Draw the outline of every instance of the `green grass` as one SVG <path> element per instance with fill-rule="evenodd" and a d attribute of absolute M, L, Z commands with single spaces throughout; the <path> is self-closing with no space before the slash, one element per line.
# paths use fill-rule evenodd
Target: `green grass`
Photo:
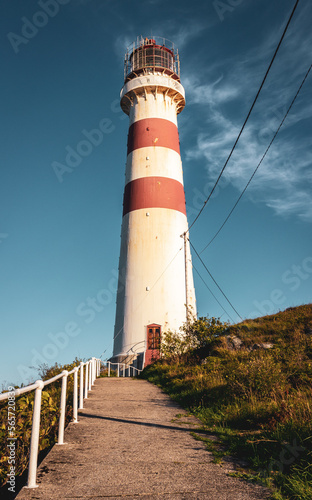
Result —
<path fill-rule="evenodd" d="M 272 497 L 276 500 L 311 500 L 312 496 L 312 331 L 312 304 L 294 308 L 269 316 L 226 327 L 224 332 L 213 335 L 207 330 L 207 342 L 203 343 L 204 335 L 203 324 L 210 326 L 200 318 L 200 342 L 197 349 L 188 348 L 176 353 L 171 349 L 170 356 L 146 368 L 141 376 L 158 385 L 183 407 L 201 420 L 204 430 L 217 437 L 217 441 L 197 435 L 197 439 L 202 439 L 217 461 L 222 460 L 222 454 L 230 454 L 248 463 L 246 470 L 239 469 L 235 474 L 249 480 L 261 482 L 272 487 Z M 229 349 L 229 339 L 234 335 L 242 340 L 241 348 L 237 350 Z M 274 348 L 252 350 L 253 344 L 272 343 Z M 192 339 L 196 338 L 197 322 L 192 328 Z"/>

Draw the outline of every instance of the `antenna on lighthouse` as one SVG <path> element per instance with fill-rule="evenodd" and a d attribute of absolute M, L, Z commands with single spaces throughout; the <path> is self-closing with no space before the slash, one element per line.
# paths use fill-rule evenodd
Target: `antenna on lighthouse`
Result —
<path fill-rule="evenodd" d="M 129 117 L 129 125 L 119 268 L 119 280 L 117 296 L 113 359 L 118 362 L 136 363 L 136 368 L 141 368 L 159 357 L 161 337 L 166 330 L 178 330 L 185 321 L 189 321 L 189 308 L 196 314 L 196 305 L 189 242 L 187 235 L 188 230 L 177 118 L 185 105 L 185 93 L 180 81 L 180 65 L 178 52 L 173 43 L 161 37 L 140 37 L 128 47 L 125 55 L 124 76 L 124 85 L 121 91 L 121 108 Z M 181 245 L 180 234 L 184 235 L 184 244 Z"/>

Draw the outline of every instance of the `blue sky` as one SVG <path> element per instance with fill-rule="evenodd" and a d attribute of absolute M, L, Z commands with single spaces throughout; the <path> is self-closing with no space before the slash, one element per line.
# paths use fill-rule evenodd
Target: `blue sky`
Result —
<path fill-rule="evenodd" d="M 179 49 L 181 64 L 181 81 L 186 89 L 187 106 L 178 118 L 189 224 L 193 221 L 218 176 L 254 98 L 294 4 L 294 0 L 272 2 L 268 0 L 180 1 L 62 0 L 14 1 L 1 3 L 0 27 L 3 68 L 0 88 L 2 99 L 1 137 L 0 300 L 1 363 L 0 383 L 26 383 L 37 376 L 29 367 L 45 362 L 49 364 L 70 362 L 76 357 L 111 356 L 115 310 L 116 277 L 118 266 L 128 119 L 119 108 L 119 93 L 123 83 L 123 59 L 126 47 L 138 36 L 160 35 L 172 40 Z M 311 229 L 312 213 L 311 189 L 312 185 L 311 150 L 312 112 L 310 75 L 280 133 L 233 215 L 215 240 L 201 255 L 211 273 L 243 318 L 259 316 L 311 301 L 312 269 Z M 217 190 L 191 231 L 190 238 L 198 253 L 204 248 L 223 222 L 260 159 L 311 63 L 311 30 L 312 6 L 310 0 L 301 0 L 260 97 Z M 193 263 L 226 311 L 221 308 L 194 271 L 198 314 L 239 320 L 193 254 Z M 98 130 L 90 145 L 91 130 Z"/>

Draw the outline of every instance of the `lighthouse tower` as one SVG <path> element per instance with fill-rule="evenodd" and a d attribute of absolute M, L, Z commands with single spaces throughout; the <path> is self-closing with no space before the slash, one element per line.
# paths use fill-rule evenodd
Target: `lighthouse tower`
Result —
<path fill-rule="evenodd" d="M 138 369 L 158 358 L 161 335 L 169 329 L 178 331 L 180 326 L 188 320 L 188 313 L 196 314 L 195 295 L 189 244 L 186 234 L 188 228 L 177 122 L 177 116 L 185 107 L 185 92 L 180 82 L 178 53 L 172 43 L 162 38 L 138 38 L 128 49 L 125 58 L 125 82 L 121 92 L 121 108 L 129 117 L 129 125 L 120 254 L 113 359 L 119 361 L 135 359 Z"/>

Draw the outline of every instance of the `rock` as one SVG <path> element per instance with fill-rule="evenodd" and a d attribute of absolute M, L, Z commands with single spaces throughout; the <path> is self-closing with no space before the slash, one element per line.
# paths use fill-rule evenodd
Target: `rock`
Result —
<path fill-rule="evenodd" d="M 256 343 L 249 349 L 252 351 L 262 349 L 270 349 L 274 347 L 275 346 L 271 343 Z"/>
<path fill-rule="evenodd" d="M 243 341 L 238 337 L 236 336 L 232 336 L 228 335 L 227 337 L 226 335 L 227 346 L 229 349 L 236 350 L 241 349 L 244 345 Z"/>
<path fill-rule="evenodd" d="M 274 347 L 275 346 L 271 343 L 263 343 L 261 344 L 260 344 L 263 349 L 270 349 Z"/>

